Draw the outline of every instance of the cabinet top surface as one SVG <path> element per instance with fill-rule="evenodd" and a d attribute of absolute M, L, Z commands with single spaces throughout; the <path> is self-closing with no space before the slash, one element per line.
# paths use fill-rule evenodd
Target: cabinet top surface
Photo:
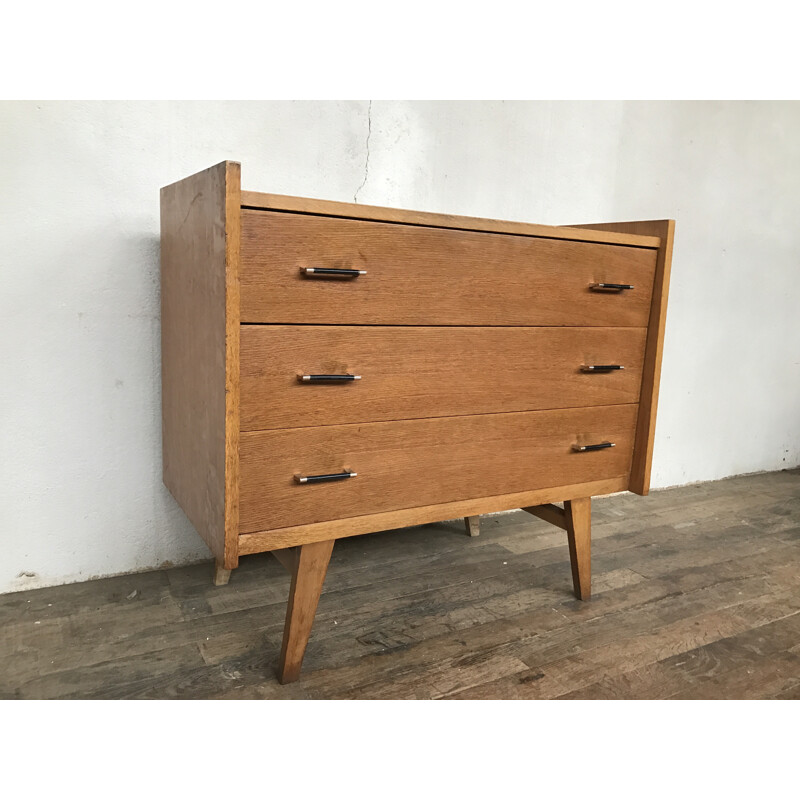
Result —
<path fill-rule="evenodd" d="M 339 217 L 360 220 L 387 222 L 401 224 L 500 233 L 577 241 L 611 244 L 657 249 L 662 241 L 658 237 L 579 227 L 556 226 L 415 211 L 305 198 L 249 191 L 241 191 L 242 208 Z"/>

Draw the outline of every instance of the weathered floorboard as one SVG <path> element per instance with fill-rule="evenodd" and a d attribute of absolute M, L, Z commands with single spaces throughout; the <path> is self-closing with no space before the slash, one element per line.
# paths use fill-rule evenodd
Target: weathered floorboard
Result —
<path fill-rule="evenodd" d="M 622 495 L 593 501 L 593 598 L 583 603 L 573 597 L 566 533 L 523 512 L 481 517 L 481 537 L 467 538 L 460 520 L 340 540 L 334 550 L 300 680 L 281 687 L 275 675 L 290 578 L 269 554 L 244 557 L 227 586 L 212 586 L 208 563 L 0 596 L 0 698 L 566 698 L 800 698 L 800 469 L 654 492 L 648 498 Z"/>

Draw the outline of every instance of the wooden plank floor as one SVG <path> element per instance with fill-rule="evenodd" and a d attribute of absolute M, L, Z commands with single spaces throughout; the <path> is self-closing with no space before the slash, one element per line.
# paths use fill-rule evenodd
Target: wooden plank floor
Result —
<path fill-rule="evenodd" d="M 284 616 L 289 577 L 271 556 L 246 556 L 227 587 L 211 586 L 212 563 L 0 596 L 0 698 L 800 698 L 800 469 L 657 492 L 646 498 L 624 495 L 598 500 L 594 506 L 594 597 L 585 604 L 573 599 L 565 533 L 522 512 L 483 518 L 481 536 L 470 539 L 461 520 L 341 540 L 336 545 L 300 681 L 280 687 L 274 675 Z"/>

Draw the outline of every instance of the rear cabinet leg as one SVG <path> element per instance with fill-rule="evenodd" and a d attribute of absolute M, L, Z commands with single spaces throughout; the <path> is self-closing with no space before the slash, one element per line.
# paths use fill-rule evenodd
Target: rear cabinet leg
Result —
<path fill-rule="evenodd" d="M 469 536 L 474 537 L 479 536 L 480 532 L 480 516 L 469 516 L 464 518 L 466 531 Z"/>
<path fill-rule="evenodd" d="M 588 600 L 591 595 L 591 497 L 564 502 L 565 518 L 574 588 L 576 596 L 582 600 Z"/>
<path fill-rule="evenodd" d="M 215 565 L 213 581 L 215 586 L 223 586 L 228 584 L 231 574 L 231 570 L 224 568 L 221 561 L 216 561 Z"/>
<path fill-rule="evenodd" d="M 292 549 L 290 558 L 283 554 L 278 558 L 291 572 L 291 585 L 286 617 L 278 674 L 280 682 L 284 684 L 297 680 L 310 635 L 319 599 L 331 556 L 334 540 L 305 544 Z"/>

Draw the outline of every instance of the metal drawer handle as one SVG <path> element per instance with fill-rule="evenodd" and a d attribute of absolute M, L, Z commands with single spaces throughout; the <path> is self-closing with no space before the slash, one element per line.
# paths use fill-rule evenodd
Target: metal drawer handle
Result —
<path fill-rule="evenodd" d="M 592 283 L 589 288 L 593 291 L 622 292 L 621 291 L 634 289 L 634 286 L 629 284 L 605 283 Z"/>
<path fill-rule="evenodd" d="M 601 442 L 601 443 L 586 445 L 573 444 L 572 449 L 577 452 L 594 451 L 608 448 L 616 446 L 611 442 Z"/>
<path fill-rule="evenodd" d="M 311 383 L 346 382 L 360 380 L 362 376 L 351 374 L 304 374 L 297 377 L 300 382 Z"/>
<path fill-rule="evenodd" d="M 326 268 L 300 267 L 300 274 L 307 276 L 315 276 L 319 275 L 328 276 L 352 278 L 357 278 L 358 276 L 367 274 L 366 270 L 348 269 Z"/>
<path fill-rule="evenodd" d="M 301 484 L 310 483 L 336 481 L 350 478 L 358 476 L 356 472 L 345 471 L 341 473 L 316 475 L 302 476 L 296 474 L 294 477 L 296 482 Z"/>
<path fill-rule="evenodd" d="M 619 370 L 623 370 L 625 366 L 619 365 L 581 365 L 581 372 L 607 372 Z"/>

